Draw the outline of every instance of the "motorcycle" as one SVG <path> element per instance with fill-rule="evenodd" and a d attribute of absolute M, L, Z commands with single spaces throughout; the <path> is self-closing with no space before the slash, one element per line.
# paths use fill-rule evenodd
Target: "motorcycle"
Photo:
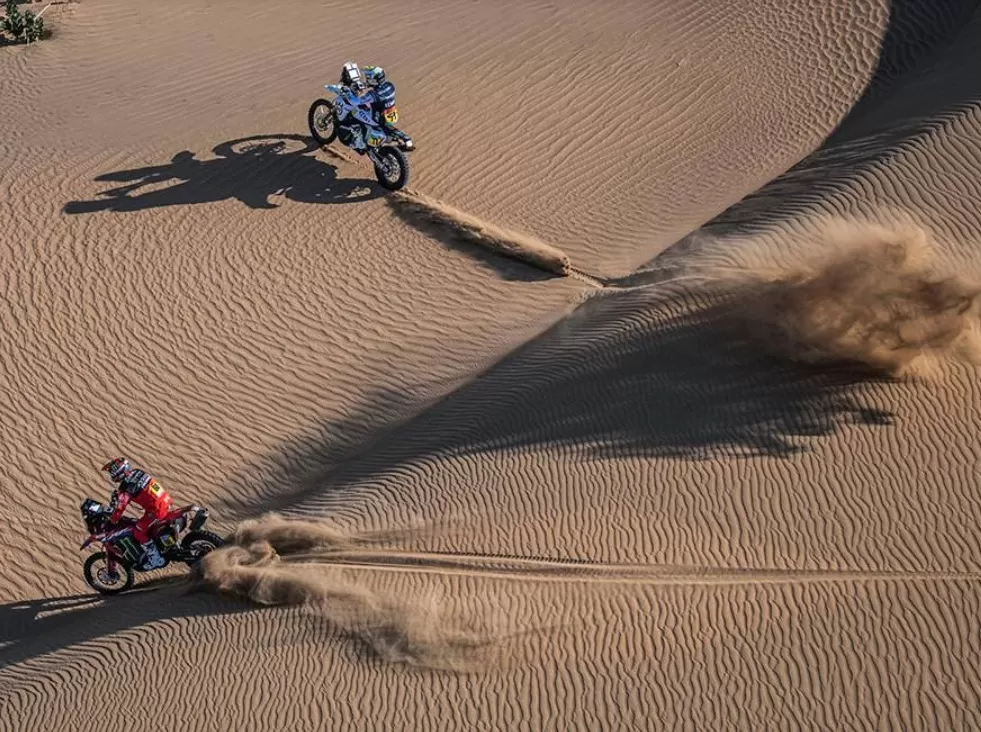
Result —
<path fill-rule="evenodd" d="M 81 506 L 83 519 L 90 534 L 79 550 L 84 550 L 95 544 L 101 544 L 102 550 L 90 555 L 84 564 L 83 573 L 87 584 L 102 595 L 115 595 L 133 587 L 136 572 L 154 571 L 166 567 L 172 562 L 182 562 L 191 566 L 209 552 L 224 545 L 224 540 L 216 534 L 201 529 L 209 517 L 209 509 L 192 504 L 172 510 L 150 528 L 149 534 L 164 559 L 164 564 L 151 567 L 147 565 L 142 548 L 132 535 L 136 520 L 124 515 L 116 524 L 109 524 L 110 510 L 92 499 L 86 499 Z"/>
<path fill-rule="evenodd" d="M 327 146 L 339 137 L 342 144 L 350 148 L 354 139 L 349 125 L 362 124 L 367 148 L 365 152 L 372 162 L 379 184 L 388 190 L 397 191 L 407 184 L 409 176 L 409 164 L 405 153 L 416 149 L 411 138 L 395 126 L 400 117 L 395 101 L 395 87 L 390 81 L 386 81 L 374 88 L 374 104 L 369 100 L 363 101 L 341 84 L 329 84 L 323 87 L 335 95 L 334 100 L 318 99 L 312 103 L 308 113 L 308 124 L 312 138 L 322 146 Z"/>

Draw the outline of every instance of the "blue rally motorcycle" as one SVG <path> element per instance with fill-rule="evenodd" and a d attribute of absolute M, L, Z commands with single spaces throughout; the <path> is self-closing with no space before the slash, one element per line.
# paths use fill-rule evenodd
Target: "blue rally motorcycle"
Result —
<path fill-rule="evenodd" d="M 308 113 L 308 123 L 311 135 L 318 144 L 325 147 L 336 139 L 352 150 L 359 126 L 362 130 L 366 149 L 359 154 L 366 154 L 373 163 L 377 179 L 382 187 L 394 191 L 403 188 L 409 180 L 409 164 L 405 153 L 416 149 L 410 137 L 395 126 L 400 117 L 395 102 L 395 87 L 390 81 L 386 81 L 370 89 L 364 96 L 358 97 L 349 89 L 339 84 L 329 84 L 323 87 L 335 95 L 334 100 L 318 99 L 312 104 Z"/>

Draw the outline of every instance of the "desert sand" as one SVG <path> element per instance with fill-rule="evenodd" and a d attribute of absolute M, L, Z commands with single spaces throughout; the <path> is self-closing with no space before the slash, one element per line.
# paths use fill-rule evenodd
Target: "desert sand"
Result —
<path fill-rule="evenodd" d="M 257 2 L 84 0 L 52 6 L 44 15 L 53 37 L 0 51 L 0 730 L 724 730 L 973 730 L 981 728 L 981 392 L 978 385 L 981 256 L 981 8 L 976 0 L 736 0 Z M 94 596 L 82 580 L 80 501 L 109 494 L 98 467 L 122 453 L 158 476 L 179 501 L 204 503 L 230 546 L 206 557 L 196 572 L 166 570 L 116 598 Z M 409 189 L 385 194 L 364 162 L 338 145 L 322 151 L 307 137 L 306 110 L 347 59 L 382 65 L 396 85 L 402 124 L 417 143 Z"/>

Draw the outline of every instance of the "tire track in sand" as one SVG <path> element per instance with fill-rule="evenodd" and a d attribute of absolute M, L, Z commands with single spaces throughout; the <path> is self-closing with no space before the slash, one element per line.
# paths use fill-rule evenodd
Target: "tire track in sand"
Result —
<path fill-rule="evenodd" d="M 365 568 L 383 570 L 446 574 L 464 574 L 539 581 L 574 581 L 671 585 L 748 585 L 895 581 L 906 582 L 961 581 L 972 582 L 981 581 L 981 572 L 918 571 L 752 568 L 662 566 L 633 563 L 601 563 L 583 559 L 569 559 L 496 554 L 480 554 L 429 552 L 343 551 L 317 556 L 314 562 L 334 567 Z"/>
<path fill-rule="evenodd" d="M 558 247 L 529 235 L 509 230 L 475 216 L 411 188 L 406 188 L 392 194 L 388 201 L 393 211 L 407 222 L 431 235 L 435 232 L 429 228 L 434 225 L 451 237 L 460 239 L 521 263 L 547 274 L 575 279 L 598 289 L 618 287 L 603 278 L 574 266 L 568 254 Z M 321 149 L 333 158 L 364 170 L 372 168 L 363 160 L 355 159 L 344 151 L 326 146 Z"/>

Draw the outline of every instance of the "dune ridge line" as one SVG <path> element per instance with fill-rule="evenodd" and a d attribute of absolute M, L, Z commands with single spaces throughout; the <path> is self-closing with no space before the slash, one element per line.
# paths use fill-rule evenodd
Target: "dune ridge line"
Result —
<path fill-rule="evenodd" d="M 399 206 L 406 212 L 423 218 L 429 222 L 442 225 L 466 240 L 537 268 L 562 276 L 568 276 L 572 270 L 570 259 L 563 251 L 532 236 L 511 231 L 480 219 L 442 201 L 430 197 L 417 191 L 407 189 L 393 194 L 393 203 Z"/>

